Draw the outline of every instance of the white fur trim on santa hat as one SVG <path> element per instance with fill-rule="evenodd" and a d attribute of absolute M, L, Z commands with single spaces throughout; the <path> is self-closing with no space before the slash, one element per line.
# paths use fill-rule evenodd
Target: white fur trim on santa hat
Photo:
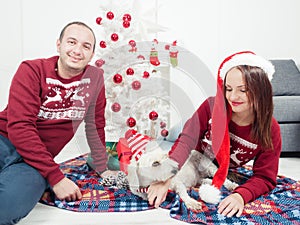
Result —
<path fill-rule="evenodd" d="M 239 53 L 234 55 L 227 61 L 224 62 L 223 66 L 219 69 L 219 73 L 220 77 L 224 80 L 226 73 L 232 68 L 236 66 L 245 65 L 253 66 L 261 68 L 268 76 L 269 80 L 271 81 L 273 77 L 273 75 L 275 71 L 274 67 L 271 62 L 262 57 L 255 54 L 251 52 L 246 52 L 244 53 Z"/>
<path fill-rule="evenodd" d="M 204 184 L 200 186 L 199 191 L 199 195 L 201 199 L 202 200 L 208 203 L 215 204 L 219 203 L 221 199 L 221 191 L 219 189 L 212 185 L 208 184 Z"/>

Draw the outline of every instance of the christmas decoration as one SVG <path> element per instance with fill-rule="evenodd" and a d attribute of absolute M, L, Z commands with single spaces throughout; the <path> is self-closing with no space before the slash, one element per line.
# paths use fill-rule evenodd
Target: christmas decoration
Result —
<path fill-rule="evenodd" d="M 154 121 L 155 120 L 158 118 L 158 113 L 154 111 L 151 111 L 149 114 L 149 116 L 150 120 Z"/>
<path fill-rule="evenodd" d="M 134 127 L 136 124 L 136 120 L 132 117 L 131 117 L 127 119 L 127 126 L 132 127 Z"/>
<path fill-rule="evenodd" d="M 160 64 L 160 62 L 158 58 L 158 52 L 156 48 L 156 47 L 158 44 L 157 38 L 156 40 L 155 38 L 152 42 L 152 45 L 150 53 L 150 63 L 155 66 L 161 65 Z"/>
<path fill-rule="evenodd" d="M 140 81 L 136 81 L 138 80 L 132 82 L 132 88 L 135 90 L 139 90 L 141 88 L 141 84 Z"/>
<path fill-rule="evenodd" d="M 153 24 L 147 21 L 147 26 L 144 26 L 145 21 L 140 18 L 136 19 L 136 16 L 139 11 L 136 4 L 133 11 L 129 2 L 125 0 L 121 2 L 110 1 L 102 2 L 99 13 L 96 18 L 97 27 L 99 44 L 99 51 L 96 50 L 95 65 L 104 70 L 106 96 L 107 100 L 106 119 L 106 126 L 105 128 L 107 140 L 118 141 L 125 133 L 128 129 L 133 127 L 144 135 L 148 135 L 152 138 L 158 138 L 161 134 L 160 122 L 165 120 L 166 128 L 169 126 L 170 106 L 169 101 L 162 96 L 169 96 L 168 90 L 165 85 L 162 76 L 167 76 L 161 73 L 160 67 L 169 67 L 169 65 L 161 65 L 158 57 L 158 53 L 161 49 L 167 53 L 163 46 L 159 45 L 157 39 L 149 38 L 145 33 L 150 27 L 152 32 L 163 31 L 162 27 Z M 152 110 L 159 114 L 159 119 L 153 115 L 156 120 L 149 119 L 149 114 Z"/>
<path fill-rule="evenodd" d="M 170 61 L 171 65 L 174 67 L 178 66 L 178 52 L 177 48 L 176 44 L 177 46 L 177 41 L 175 41 L 171 44 L 173 45 L 165 45 L 165 49 L 169 51 Z"/>
<path fill-rule="evenodd" d="M 118 103 L 113 103 L 111 107 L 112 111 L 115 112 L 119 112 L 121 109 L 121 105 Z"/>

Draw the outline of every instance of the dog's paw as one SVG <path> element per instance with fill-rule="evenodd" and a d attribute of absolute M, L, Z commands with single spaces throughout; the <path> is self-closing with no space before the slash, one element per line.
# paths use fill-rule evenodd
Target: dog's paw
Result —
<path fill-rule="evenodd" d="M 187 208 L 193 210 L 202 210 L 202 203 L 192 198 L 189 198 L 184 201 L 184 202 Z"/>

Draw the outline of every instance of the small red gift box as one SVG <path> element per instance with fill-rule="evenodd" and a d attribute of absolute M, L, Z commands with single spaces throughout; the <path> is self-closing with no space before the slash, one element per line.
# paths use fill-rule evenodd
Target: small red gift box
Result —
<path fill-rule="evenodd" d="M 120 138 L 118 143 L 116 147 L 117 153 L 118 153 L 118 157 L 120 166 L 120 170 L 127 174 L 128 174 L 127 169 L 128 165 L 129 165 L 132 153 L 132 152 L 128 145 L 126 138 Z"/>

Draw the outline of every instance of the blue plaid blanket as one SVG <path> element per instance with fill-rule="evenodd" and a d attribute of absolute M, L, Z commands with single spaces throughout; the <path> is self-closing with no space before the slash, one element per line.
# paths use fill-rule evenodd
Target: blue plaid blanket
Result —
<path fill-rule="evenodd" d="M 212 204 L 203 203 L 203 208 L 200 212 L 187 209 L 185 205 L 176 193 L 169 191 L 166 201 L 162 203 L 161 207 L 170 210 L 170 216 L 175 219 L 190 223 L 205 224 L 236 224 L 240 225 L 247 224 L 300 224 L 300 182 L 283 176 L 278 176 L 276 188 L 269 193 L 260 197 L 254 201 L 245 205 L 244 211 L 241 217 L 225 217 L 217 213 L 217 206 Z M 80 212 L 129 212 L 153 209 L 147 202 L 136 196 L 126 189 L 119 189 L 112 187 L 106 187 L 99 184 L 102 179 L 97 176 L 94 171 L 90 170 L 86 163 L 87 154 L 86 154 L 61 163 L 61 169 L 68 178 L 72 180 L 80 187 L 84 197 L 79 201 L 71 202 L 61 201 L 57 199 L 51 190 L 46 191 L 40 201 L 42 203 L 63 209 Z M 237 173 L 242 180 L 248 179 L 252 174 L 252 168 L 249 166 L 236 169 L 234 172 Z M 190 196 L 199 200 L 198 188 L 194 188 L 189 191 Z M 224 188 L 222 191 L 223 198 L 229 195 L 228 191 Z"/>

